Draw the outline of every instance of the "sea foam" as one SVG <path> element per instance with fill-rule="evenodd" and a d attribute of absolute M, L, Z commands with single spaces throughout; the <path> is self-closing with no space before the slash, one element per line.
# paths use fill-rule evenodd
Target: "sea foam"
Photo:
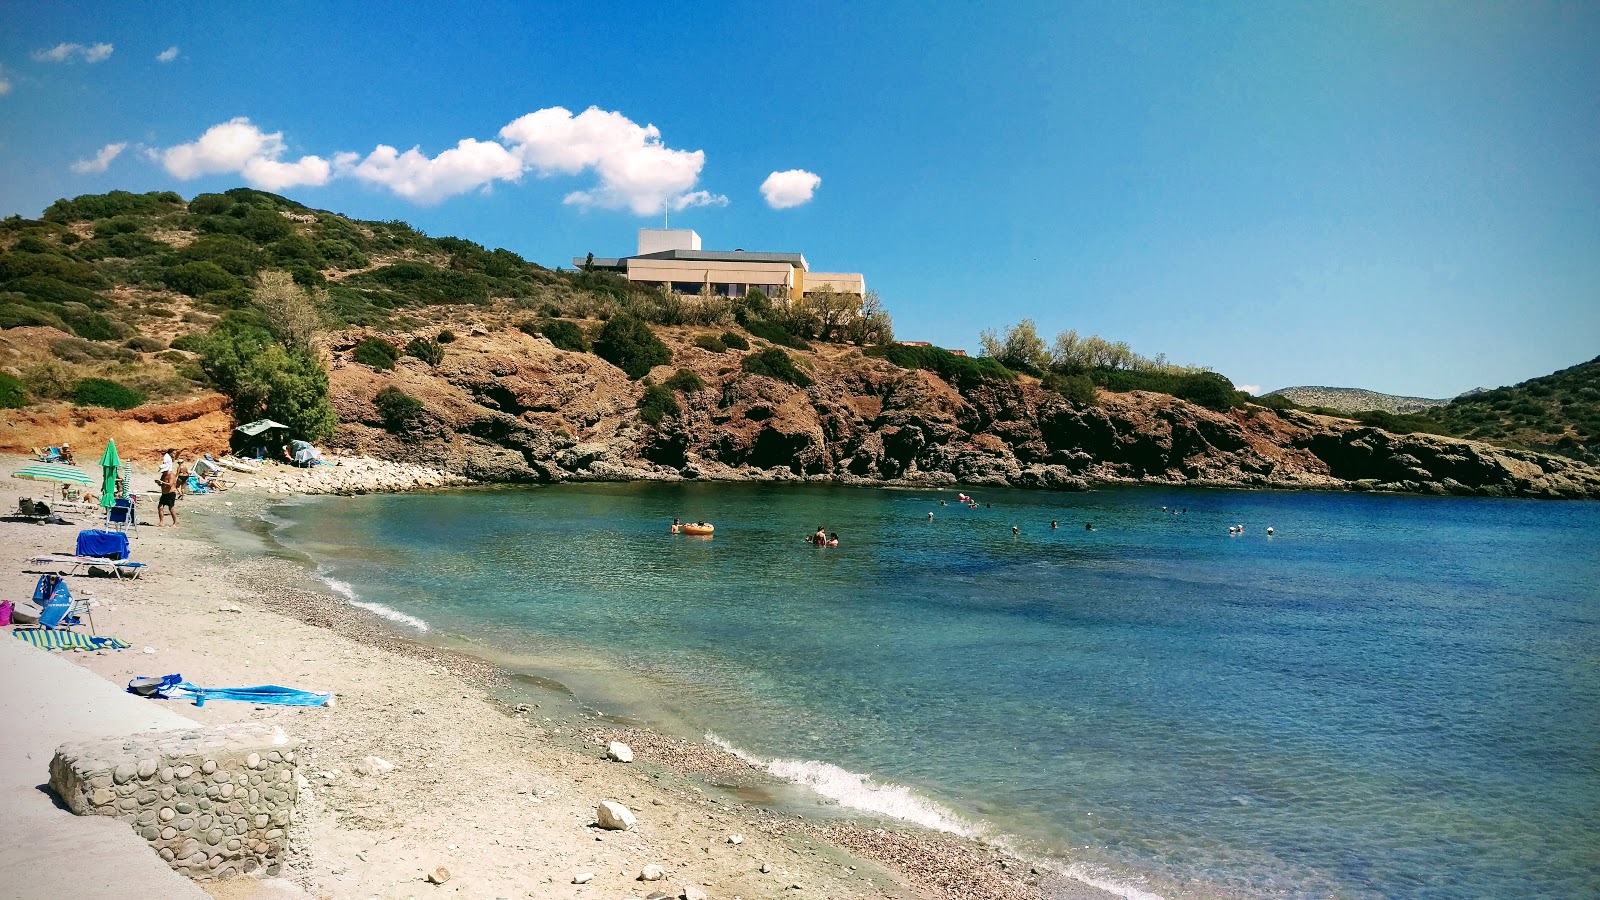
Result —
<path fill-rule="evenodd" d="M 379 603 L 362 600 L 350 584 L 325 574 L 319 573 L 318 577 L 332 590 L 344 598 L 349 605 L 368 611 L 380 617 L 412 628 L 420 632 L 427 632 L 431 629 L 426 621 L 399 611 Z"/>
<path fill-rule="evenodd" d="M 942 805 L 919 795 L 904 785 L 877 781 L 870 776 L 851 772 L 830 763 L 814 760 L 777 759 L 764 760 L 709 732 L 706 740 L 750 764 L 783 779 L 802 786 L 845 807 L 914 823 L 935 830 L 970 837 L 978 836 L 984 830 Z"/>

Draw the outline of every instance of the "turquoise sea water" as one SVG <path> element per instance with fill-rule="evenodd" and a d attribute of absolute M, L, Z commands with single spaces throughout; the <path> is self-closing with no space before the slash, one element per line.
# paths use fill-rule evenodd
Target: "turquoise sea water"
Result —
<path fill-rule="evenodd" d="M 535 673 L 564 679 L 589 701 L 682 731 L 707 733 L 843 804 L 1008 841 L 1086 872 L 1163 895 L 1181 886 L 1241 896 L 1600 897 L 1600 504 L 1349 495 L 1134 489 L 1068 494 L 977 489 L 994 508 L 964 509 L 949 492 L 759 485 L 568 485 L 564 486 L 324 500 L 276 508 L 277 538 L 313 557 L 330 585 L 433 636 L 462 636 Z M 672 516 L 716 522 L 712 540 L 669 535 Z M 817 550 L 801 542 L 819 523 L 841 534 L 843 547 Z"/>

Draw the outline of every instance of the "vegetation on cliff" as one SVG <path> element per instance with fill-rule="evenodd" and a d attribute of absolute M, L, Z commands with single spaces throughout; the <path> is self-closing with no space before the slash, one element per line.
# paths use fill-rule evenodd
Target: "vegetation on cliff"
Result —
<path fill-rule="evenodd" d="M 1586 362 L 1511 386 L 1464 395 L 1426 412 L 1426 416 L 1454 435 L 1554 452 L 1591 462 L 1600 462 L 1600 357 Z"/>

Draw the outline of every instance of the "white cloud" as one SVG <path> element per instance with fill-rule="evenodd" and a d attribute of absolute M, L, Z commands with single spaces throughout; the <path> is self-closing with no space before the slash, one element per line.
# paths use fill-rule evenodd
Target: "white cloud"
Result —
<path fill-rule="evenodd" d="M 0 96 L 4 96 L 11 91 L 12 85 L 8 78 L 6 78 L 3 71 L 3 67 L 0 67 Z"/>
<path fill-rule="evenodd" d="M 98 173 L 106 171 L 109 165 L 128 145 L 124 142 L 106 144 L 94 157 L 77 161 L 70 166 L 71 171 L 81 174 Z"/>
<path fill-rule="evenodd" d="M 1237 389 L 1248 393 L 1252 395 L 1260 395 L 1262 390 L 1261 386 L 1257 385 L 1236 385 Z"/>
<path fill-rule="evenodd" d="M 575 175 L 592 168 L 600 180 L 594 188 L 569 193 L 563 202 L 571 204 L 630 210 L 639 215 L 654 214 L 669 205 L 677 209 L 700 205 L 726 205 L 727 198 L 701 191 L 690 193 L 706 161 L 703 151 L 674 150 L 665 146 L 655 125 L 640 126 L 620 113 L 592 107 L 575 116 L 563 107 L 552 107 L 524 115 L 501 129 L 499 135 L 519 159 L 543 178 L 558 174 Z"/>
<path fill-rule="evenodd" d="M 459 141 L 456 147 L 429 158 L 414 147 L 402 154 L 389 145 L 380 145 L 357 164 L 358 155 L 342 153 L 335 157 L 336 168 L 344 174 L 387 187 L 398 195 L 423 204 L 433 204 L 455 195 L 490 186 L 496 180 L 518 181 L 524 170 L 521 161 L 499 143 L 468 138 Z"/>
<path fill-rule="evenodd" d="M 179 54 L 179 48 L 176 46 L 171 46 L 160 53 L 155 57 L 158 62 L 165 63 L 171 62 L 177 58 Z"/>
<path fill-rule="evenodd" d="M 44 62 L 63 63 L 72 62 L 79 59 L 90 64 L 97 63 L 111 57 L 115 47 L 109 43 L 98 43 L 86 46 L 82 44 L 64 42 L 48 49 L 36 51 L 32 56 L 35 61 Z"/>
<path fill-rule="evenodd" d="M 264 133 L 243 116 L 209 128 L 198 140 L 159 151 L 151 151 L 151 156 L 159 160 L 168 173 L 185 180 L 212 174 L 240 173 L 251 185 L 274 191 L 296 186 L 324 184 L 332 176 L 329 162 L 317 156 L 306 156 L 295 162 L 284 162 L 279 159 L 287 149 L 280 132 Z"/>
<path fill-rule="evenodd" d="M 800 169 L 795 169 L 780 172 L 776 171 L 771 173 L 760 186 L 760 192 L 770 207 L 777 209 L 784 209 L 802 205 L 812 200 L 816 189 L 822 183 L 819 175 Z"/>

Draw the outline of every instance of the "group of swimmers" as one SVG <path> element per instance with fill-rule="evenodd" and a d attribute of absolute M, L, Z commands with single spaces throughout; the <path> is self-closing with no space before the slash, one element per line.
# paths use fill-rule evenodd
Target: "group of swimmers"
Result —
<path fill-rule="evenodd" d="M 1228 528 L 1228 534 L 1238 536 L 1245 534 L 1245 526 L 1239 524 Z M 1274 536 L 1274 527 L 1268 526 L 1265 533 L 1269 536 Z"/>
<path fill-rule="evenodd" d="M 839 538 L 837 533 L 827 533 L 823 525 L 819 525 L 815 533 L 807 539 L 807 542 L 817 547 L 839 547 Z"/>

